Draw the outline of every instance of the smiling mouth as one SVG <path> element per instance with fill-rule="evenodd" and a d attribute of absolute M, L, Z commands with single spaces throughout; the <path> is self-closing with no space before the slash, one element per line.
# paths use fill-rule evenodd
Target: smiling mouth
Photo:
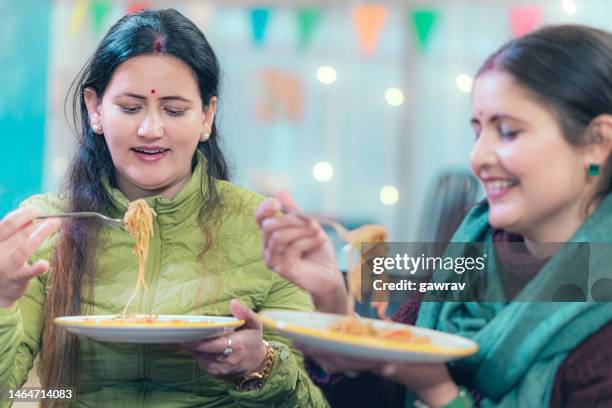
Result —
<path fill-rule="evenodd" d="M 519 184 L 518 181 L 514 180 L 503 180 L 497 179 L 499 180 L 487 181 L 484 183 L 487 190 L 501 190 L 513 187 Z"/>
<path fill-rule="evenodd" d="M 138 147 L 134 147 L 129 150 L 131 150 L 140 153 L 151 155 L 153 155 L 163 153 L 168 151 L 171 149 L 164 148 L 160 148 L 150 149 Z"/>

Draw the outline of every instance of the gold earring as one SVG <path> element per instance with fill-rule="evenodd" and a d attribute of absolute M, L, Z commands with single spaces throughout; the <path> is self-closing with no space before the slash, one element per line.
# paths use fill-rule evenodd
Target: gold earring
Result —
<path fill-rule="evenodd" d="M 102 132 L 102 125 L 97 122 L 93 122 L 91 126 L 94 133 L 99 134 L 103 133 Z"/>

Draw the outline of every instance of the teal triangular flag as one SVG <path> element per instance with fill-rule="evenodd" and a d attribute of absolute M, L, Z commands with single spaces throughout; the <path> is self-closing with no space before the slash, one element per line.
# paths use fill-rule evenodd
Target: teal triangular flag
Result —
<path fill-rule="evenodd" d="M 261 45 L 264 39 L 266 27 L 269 19 L 270 10 L 267 8 L 256 8 L 251 10 L 251 18 L 253 37 L 254 41 L 256 45 Z"/>

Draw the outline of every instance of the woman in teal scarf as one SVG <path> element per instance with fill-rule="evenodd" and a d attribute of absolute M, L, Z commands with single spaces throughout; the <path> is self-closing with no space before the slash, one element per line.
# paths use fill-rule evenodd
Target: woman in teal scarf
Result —
<path fill-rule="evenodd" d="M 402 385 L 407 389 L 406 406 L 457 407 L 484 406 L 489 407 L 594 406 L 612 406 L 612 371 L 606 361 L 612 361 L 610 347 L 597 347 L 599 359 L 591 366 L 572 365 L 571 374 L 588 378 L 568 380 L 564 366 L 581 358 L 584 345 L 611 332 L 612 305 L 598 301 L 593 291 L 581 302 L 531 302 L 527 300 L 545 298 L 544 293 L 576 256 L 577 246 L 568 243 L 611 243 L 612 236 L 612 33 L 580 26 L 560 26 L 546 28 L 509 42 L 488 58 L 477 73 L 472 96 L 472 124 L 476 137 L 470 159 L 473 172 L 481 181 L 487 196 L 467 216 L 453 238 L 454 242 L 481 242 L 489 249 L 495 241 L 520 241 L 532 259 L 540 265 L 521 290 L 512 294 L 509 302 L 423 302 L 418 310 L 417 325 L 466 336 L 476 341 L 480 348 L 478 354 L 453 364 L 434 364 L 428 365 L 376 363 L 345 359 L 306 350 L 307 354 L 327 372 L 368 371 Z M 286 209 L 296 207 L 287 194 L 281 194 L 259 206 L 257 217 L 264 234 L 266 262 L 272 269 L 310 292 L 318 310 L 346 314 L 346 294 L 330 244 L 318 225 L 291 216 L 273 217 L 282 204 Z M 589 259 L 589 287 L 609 265 L 602 261 L 607 253 L 592 249 Z M 365 400 L 346 395 L 332 402 L 340 406 L 366 406 Z M 496 252 L 489 259 L 488 274 L 497 275 L 495 264 L 504 263 L 503 256 Z M 346 387 L 345 394 L 355 392 L 355 388 Z M 551 242 L 565 245 L 550 246 Z"/>

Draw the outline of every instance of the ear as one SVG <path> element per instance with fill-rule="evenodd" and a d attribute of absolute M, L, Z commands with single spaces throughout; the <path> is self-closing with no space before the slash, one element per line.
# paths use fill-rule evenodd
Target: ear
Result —
<path fill-rule="evenodd" d="M 202 120 L 203 132 L 211 133 L 217 106 L 217 97 L 213 95 L 210 99 L 208 106 L 204 107 L 202 115 Z"/>
<path fill-rule="evenodd" d="M 587 130 L 588 134 L 587 135 L 588 144 L 586 146 L 586 153 L 585 157 L 587 161 L 586 166 L 592 163 L 604 166 L 607 162 L 612 152 L 612 115 L 608 114 L 602 114 L 593 119 Z"/>
<path fill-rule="evenodd" d="M 101 121 L 100 107 L 101 103 L 101 99 L 99 99 L 96 92 L 93 88 L 89 87 L 84 90 L 84 99 L 88 112 L 89 119 L 90 123 L 95 122 L 100 123 Z"/>

